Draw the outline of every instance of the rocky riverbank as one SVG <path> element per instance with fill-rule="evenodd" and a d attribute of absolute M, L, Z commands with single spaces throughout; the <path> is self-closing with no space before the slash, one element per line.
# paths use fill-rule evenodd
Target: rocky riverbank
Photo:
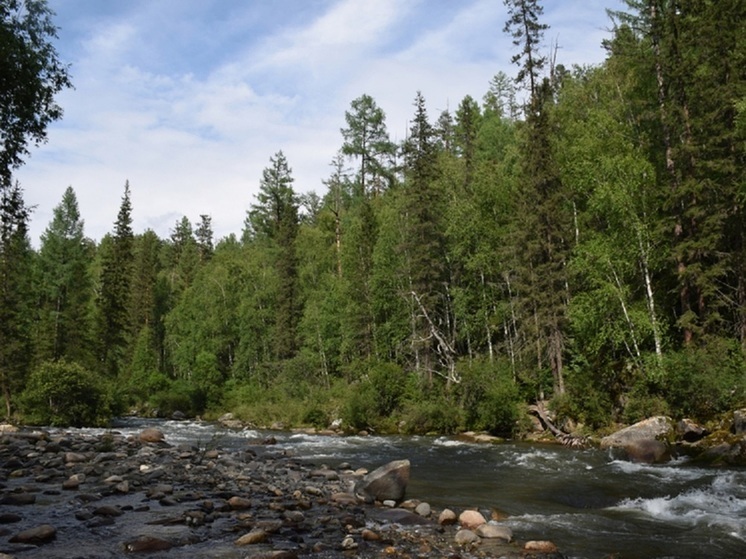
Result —
<path fill-rule="evenodd" d="M 429 504 L 413 501 L 383 503 L 354 495 L 360 484 L 371 465 L 311 466 L 270 445 L 271 440 L 250 441 L 241 451 L 170 444 L 157 429 L 146 429 L 137 437 L 111 432 L 99 436 L 24 430 L 0 434 L 0 557 L 100 559 L 139 556 L 151 558 L 218 558 L 222 559 L 316 557 L 513 557 L 558 558 L 562 556 L 551 542 L 524 542 L 484 511 L 432 510 Z"/>

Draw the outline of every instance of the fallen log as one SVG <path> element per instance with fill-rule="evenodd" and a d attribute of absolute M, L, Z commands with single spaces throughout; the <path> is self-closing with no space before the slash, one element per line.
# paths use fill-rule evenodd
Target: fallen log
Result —
<path fill-rule="evenodd" d="M 558 428 L 550 419 L 542 403 L 538 402 L 529 406 L 529 411 L 536 414 L 544 428 L 552 433 L 556 440 L 565 446 L 576 448 L 585 448 L 591 445 L 589 437 L 575 435 L 564 431 Z"/>

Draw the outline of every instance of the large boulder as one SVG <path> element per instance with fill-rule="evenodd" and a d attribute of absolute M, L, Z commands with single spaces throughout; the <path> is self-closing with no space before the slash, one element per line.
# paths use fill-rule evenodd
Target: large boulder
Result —
<path fill-rule="evenodd" d="M 601 449 L 616 448 L 623 448 L 633 442 L 652 439 L 657 440 L 668 439 L 673 431 L 672 423 L 670 419 L 664 416 L 656 416 L 636 423 L 601 439 L 600 443 Z"/>
<path fill-rule="evenodd" d="M 383 501 L 390 500 L 399 502 L 403 499 L 410 474 L 410 463 L 408 459 L 393 461 L 369 473 L 356 483 L 354 490 L 355 495 L 366 502 Z"/>
<path fill-rule="evenodd" d="M 664 416 L 656 416 L 637 423 L 601 439 L 600 446 L 603 450 L 616 448 L 621 449 L 626 453 L 626 457 L 634 462 L 657 463 L 668 460 L 670 456 L 667 441 L 673 433 L 673 426 L 671 420 Z"/>

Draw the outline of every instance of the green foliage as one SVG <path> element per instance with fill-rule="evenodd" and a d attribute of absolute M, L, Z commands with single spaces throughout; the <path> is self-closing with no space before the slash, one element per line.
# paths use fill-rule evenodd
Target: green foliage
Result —
<path fill-rule="evenodd" d="M 65 88 L 71 87 L 67 66 L 59 60 L 53 41 L 57 36 L 57 30 L 52 20 L 53 13 L 45 0 L 4 0 L 0 8 L 0 65 L 3 69 L 3 76 L 0 80 L 0 140 L 0 184 L 9 185 L 12 170 L 22 164 L 23 157 L 28 154 L 28 143 L 39 144 L 45 142 L 47 126 L 62 116 L 62 110 L 55 101 L 54 96 Z"/>
<path fill-rule="evenodd" d="M 460 363 L 458 370 L 462 380 L 457 389 L 460 406 L 464 411 L 465 428 L 470 430 L 487 431 L 496 435 L 511 436 L 515 430 L 519 413 L 520 393 L 513 379 L 509 364 L 503 360 L 497 363 L 492 363 L 487 359 Z"/>
<path fill-rule="evenodd" d="M 30 423 L 39 425 L 72 426 L 77 427 L 103 425 L 110 419 L 111 401 L 106 389 L 94 374 L 75 363 L 63 361 L 50 361 L 44 362 L 32 372 L 23 396 L 23 413 Z"/>
<path fill-rule="evenodd" d="M 688 348 L 678 352 L 669 353 L 664 360 L 662 377 L 660 384 L 663 397 L 677 417 L 690 417 L 700 421 L 709 420 L 721 413 L 732 410 L 746 404 L 746 362 L 740 348 L 735 344 L 718 340 L 715 340 L 703 347 Z"/>
<path fill-rule="evenodd" d="M 357 429 L 376 427 L 386 424 L 390 430 L 394 415 L 398 412 L 407 388 L 407 376 L 401 367 L 393 363 L 383 362 L 361 363 L 357 366 L 362 368 L 360 380 L 355 383 L 352 395 L 345 411 L 344 419 L 346 423 Z"/>
<path fill-rule="evenodd" d="M 431 434 L 435 433 L 454 434 L 462 430 L 464 426 L 463 411 L 446 394 L 436 391 L 421 393 L 418 398 L 407 400 L 402 415 L 402 421 L 403 431 L 410 434 Z"/>

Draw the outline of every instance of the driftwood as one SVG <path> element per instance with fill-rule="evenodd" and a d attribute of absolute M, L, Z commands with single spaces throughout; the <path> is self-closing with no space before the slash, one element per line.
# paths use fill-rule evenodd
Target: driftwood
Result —
<path fill-rule="evenodd" d="M 580 436 L 568 433 L 560 429 L 550 420 L 544 407 L 542 402 L 537 402 L 537 404 L 529 406 L 529 411 L 533 413 L 538 417 L 545 429 L 548 429 L 561 444 L 574 448 L 584 448 L 590 446 L 590 441 L 588 437 Z"/>

